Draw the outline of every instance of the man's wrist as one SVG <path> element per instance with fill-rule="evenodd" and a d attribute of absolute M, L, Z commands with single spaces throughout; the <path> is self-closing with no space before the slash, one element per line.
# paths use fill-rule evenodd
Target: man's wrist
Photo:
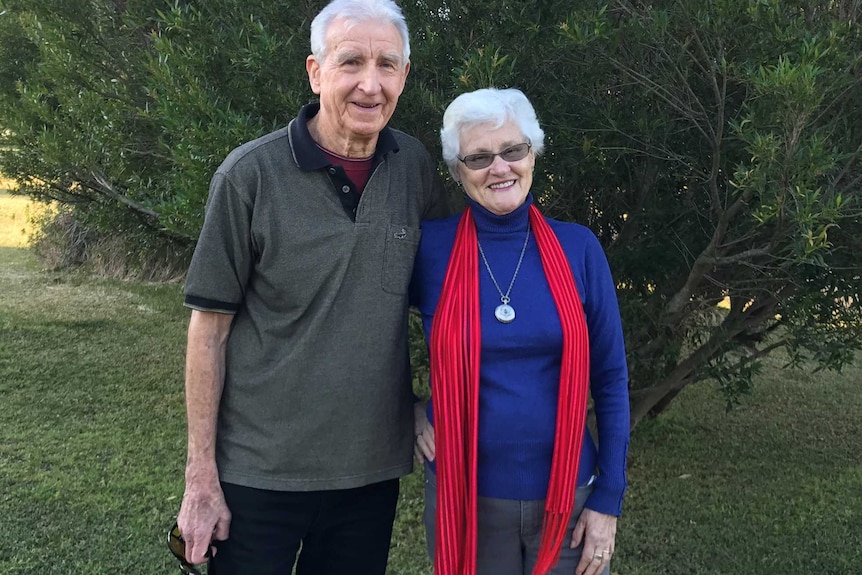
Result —
<path fill-rule="evenodd" d="M 189 457 L 186 464 L 185 477 L 187 483 L 214 482 L 218 482 L 218 469 L 214 458 L 210 457 Z"/>

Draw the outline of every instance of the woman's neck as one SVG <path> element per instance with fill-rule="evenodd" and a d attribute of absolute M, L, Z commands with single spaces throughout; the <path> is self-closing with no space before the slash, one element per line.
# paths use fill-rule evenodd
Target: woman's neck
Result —
<path fill-rule="evenodd" d="M 502 215 L 495 214 L 486 209 L 468 197 L 468 204 L 471 208 L 474 221 L 478 230 L 484 232 L 496 232 L 500 233 L 520 231 L 526 230 L 529 219 L 529 207 L 533 202 L 532 194 L 528 194 L 523 204 L 508 214 Z"/>

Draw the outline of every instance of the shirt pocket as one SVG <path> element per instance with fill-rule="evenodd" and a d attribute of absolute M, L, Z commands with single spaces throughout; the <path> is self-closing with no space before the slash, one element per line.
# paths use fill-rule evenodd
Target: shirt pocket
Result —
<path fill-rule="evenodd" d="M 388 224 L 386 234 L 383 263 L 382 280 L 382 287 L 385 292 L 397 295 L 403 295 L 407 293 L 421 233 L 419 228 L 398 224 Z"/>

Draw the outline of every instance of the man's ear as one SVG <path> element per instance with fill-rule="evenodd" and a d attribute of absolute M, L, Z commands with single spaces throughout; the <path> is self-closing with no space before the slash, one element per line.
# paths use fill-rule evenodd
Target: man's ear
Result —
<path fill-rule="evenodd" d="M 308 76 L 311 89 L 313 93 L 319 95 L 320 93 L 320 80 L 321 66 L 314 55 L 309 55 L 306 60 L 306 69 Z"/>
<path fill-rule="evenodd" d="M 409 73 L 410 67 L 410 63 L 409 59 L 404 68 L 402 77 L 401 92 L 402 92 L 406 85 L 406 80 Z"/>

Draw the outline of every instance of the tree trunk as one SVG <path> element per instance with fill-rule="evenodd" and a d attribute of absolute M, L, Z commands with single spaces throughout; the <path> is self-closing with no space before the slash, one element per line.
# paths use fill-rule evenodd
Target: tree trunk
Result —
<path fill-rule="evenodd" d="M 697 380 L 692 370 L 687 366 L 681 365 L 663 381 L 652 387 L 631 391 L 630 396 L 631 407 L 630 424 L 633 430 L 639 421 L 646 417 L 655 417 L 670 405 L 675 397 L 686 387 Z"/>
<path fill-rule="evenodd" d="M 682 388 L 670 391 L 649 409 L 647 416 L 651 418 L 656 417 L 666 409 L 682 390 Z"/>

